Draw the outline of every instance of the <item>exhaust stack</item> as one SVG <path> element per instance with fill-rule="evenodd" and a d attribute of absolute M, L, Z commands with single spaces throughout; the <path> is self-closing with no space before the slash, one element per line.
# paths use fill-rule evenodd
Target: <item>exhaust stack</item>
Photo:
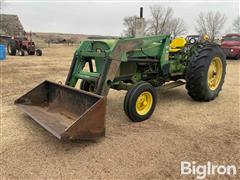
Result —
<path fill-rule="evenodd" d="M 135 34 L 136 37 L 140 37 L 144 36 L 144 24 L 143 11 L 143 7 L 141 7 L 140 10 L 140 17 L 138 17 L 135 19 L 136 23 L 135 21 L 136 25 Z"/>

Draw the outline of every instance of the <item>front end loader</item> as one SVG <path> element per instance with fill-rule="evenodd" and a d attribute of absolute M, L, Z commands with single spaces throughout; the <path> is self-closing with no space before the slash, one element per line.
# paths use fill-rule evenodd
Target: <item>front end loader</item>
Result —
<path fill-rule="evenodd" d="M 192 42 L 188 42 L 183 38 L 177 38 L 171 41 L 169 35 L 161 35 L 157 36 L 152 36 L 129 38 L 123 38 L 108 40 L 86 40 L 81 43 L 79 48 L 75 51 L 70 69 L 64 85 L 54 83 L 47 80 L 14 102 L 20 107 L 41 125 L 54 135 L 60 139 L 91 139 L 103 136 L 105 132 L 105 117 L 107 96 L 110 88 L 118 90 L 126 90 L 127 92 L 124 101 L 124 111 L 131 121 L 138 122 L 149 119 L 152 114 L 157 103 L 157 90 L 161 91 L 162 87 L 174 87 L 185 84 L 189 95 L 196 101 L 211 101 L 217 97 L 222 87 L 226 70 L 226 65 L 225 56 L 220 47 L 216 44 L 206 41 Z M 74 88 L 79 80 L 81 80 L 81 86 Z"/>

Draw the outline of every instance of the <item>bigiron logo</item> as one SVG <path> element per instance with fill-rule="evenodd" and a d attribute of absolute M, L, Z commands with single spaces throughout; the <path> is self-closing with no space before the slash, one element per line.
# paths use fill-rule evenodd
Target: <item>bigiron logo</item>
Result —
<path fill-rule="evenodd" d="M 218 165 L 214 164 L 209 161 L 205 164 L 204 165 L 200 164 L 198 164 L 194 161 L 190 162 L 186 161 L 181 161 L 181 175 L 192 175 L 197 179 L 204 179 L 208 176 L 219 175 L 227 175 L 232 176 L 236 175 L 237 171 L 237 169 L 235 165 Z"/>

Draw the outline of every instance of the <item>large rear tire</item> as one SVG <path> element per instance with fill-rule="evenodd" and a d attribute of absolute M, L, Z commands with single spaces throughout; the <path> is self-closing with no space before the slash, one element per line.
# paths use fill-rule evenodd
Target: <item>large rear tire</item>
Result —
<path fill-rule="evenodd" d="M 17 51 L 16 44 L 15 40 L 10 40 L 7 45 L 7 51 L 9 55 L 14 56 L 15 56 Z"/>
<path fill-rule="evenodd" d="M 154 111 L 156 104 L 157 98 L 157 94 L 155 89 L 150 83 L 146 82 L 140 82 L 136 84 L 127 92 L 127 93 L 124 100 L 124 110 L 127 116 L 134 122 L 139 122 L 143 121 L 147 119 L 151 116 Z"/>
<path fill-rule="evenodd" d="M 226 71 L 226 58 L 224 53 L 220 47 L 216 44 L 205 43 L 200 45 L 196 51 L 192 55 L 189 59 L 189 62 L 187 67 L 186 78 L 187 83 L 186 84 L 186 89 L 188 90 L 188 94 L 196 101 L 210 101 L 216 98 L 221 90 L 223 85 Z"/>

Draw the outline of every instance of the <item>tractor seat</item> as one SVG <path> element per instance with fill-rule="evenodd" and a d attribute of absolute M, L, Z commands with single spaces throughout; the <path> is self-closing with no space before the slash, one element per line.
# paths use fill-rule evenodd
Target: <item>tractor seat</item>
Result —
<path fill-rule="evenodd" d="M 181 50 L 185 45 L 187 43 L 185 39 L 186 38 L 175 38 L 175 40 L 174 38 L 170 44 L 170 47 L 169 52 L 177 52 Z"/>

